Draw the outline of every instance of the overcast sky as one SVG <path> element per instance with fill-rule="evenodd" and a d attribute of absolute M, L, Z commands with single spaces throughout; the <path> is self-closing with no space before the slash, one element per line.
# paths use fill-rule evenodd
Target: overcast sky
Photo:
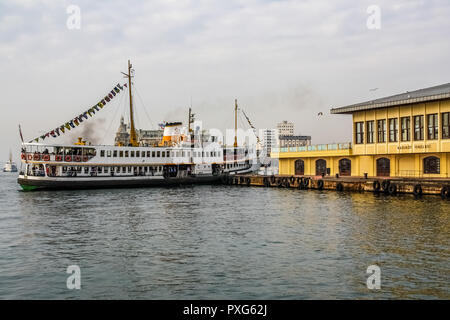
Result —
<path fill-rule="evenodd" d="M 20 122 L 26 140 L 30 140 L 64 123 L 96 103 L 116 84 L 124 81 L 119 71 L 125 71 L 130 58 L 135 69 L 136 103 L 139 127 L 149 128 L 162 121 L 187 121 L 187 108 L 191 103 L 198 119 L 203 121 L 204 127 L 225 129 L 233 127 L 233 110 L 235 97 L 258 128 L 273 128 L 281 120 L 293 120 L 297 134 L 311 135 L 314 144 L 351 141 L 351 117 L 330 115 L 329 108 L 360 102 L 392 94 L 450 82 L 450 0 L 402 1 L 319 1 L 196 0 L 114 1 L 0 0 L 0 103 L 2 113 L 0 131 L 0 161 L 6 160 L 9 148 L 19 153 L 19 137 L 17 127 Z M 127 108 L 119 97 L 88 122 L 97 126 L 97 134 L 102 143 L 111 143 L 121 115 Z M 378 5 L 381 11 L 381 29 L 371 29 L 367 27 L 369 5 Z M 69 29 L 67 7 L 73 4 L 81 9 L 81 29 Z M 70 137 L 81 135 L 84 129 L 79 126 Z M 63 138 L 45 140 L 56 144 Z M 317 112 L 324 112 L 324 117 L 318 117 Z"/>

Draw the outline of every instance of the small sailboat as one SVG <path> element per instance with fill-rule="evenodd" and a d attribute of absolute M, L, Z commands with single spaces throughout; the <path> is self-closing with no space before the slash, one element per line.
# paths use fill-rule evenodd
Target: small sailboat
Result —
<path fill-rule="evenodd" d="M 12 161 L 12 154 L 10 150 L 9 158 L 8 162 L 4 165 L 3 172 L 18 172 L 16 164 Z"/>

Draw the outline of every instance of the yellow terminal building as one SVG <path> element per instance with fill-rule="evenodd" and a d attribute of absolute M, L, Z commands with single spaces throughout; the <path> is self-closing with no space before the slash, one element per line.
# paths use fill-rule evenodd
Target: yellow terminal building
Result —
<path fill-rule="evenodd" d="M 450 83 L 423 89 L 338 108 L 331 109 L 331 114 L 351 114 L 353 118 L 353 138 L 351 143 L 334 144 L 287 148 L 276 148 L 272 150 L 271 157 L 279 159 L 279 175 L 334 176 L 338 173 L 340 176 L 371 177 L 446 178 L 450 177 Z"/>

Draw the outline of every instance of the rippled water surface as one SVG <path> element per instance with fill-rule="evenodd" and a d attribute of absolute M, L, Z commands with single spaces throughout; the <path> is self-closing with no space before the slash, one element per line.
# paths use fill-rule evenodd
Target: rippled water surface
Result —
<path fill-rule="evenodd" d="M 365 193 L 344 193 L 231 186 L 196 186 L 168 188 L 25 192 L 20 191 L 14 174 L 0 173 L 0 299 L 66 299 L 71 298 L 94 299 L 317 299 L 378 299 L 383 298 L 450 299 L 450 202 L 431 196 L 415 199 L 411 196 L 386 197 Z M 381 290 L 368 290 L 366 268 L 373 263 L 381 267 Z M 68 265 L 78 265 L 81 269 L 81 290 L 68 290 L 66 285 Z"/>

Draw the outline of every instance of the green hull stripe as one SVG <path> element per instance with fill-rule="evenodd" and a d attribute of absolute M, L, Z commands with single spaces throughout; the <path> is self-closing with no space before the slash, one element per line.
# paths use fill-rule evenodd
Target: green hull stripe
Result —
<path fill-rule="evenodd" d="M 36 189 L 39 187 L 35 186 L 25 185 L 21 185 L 22 189 L 25 191 L 31 191 Z"/>

